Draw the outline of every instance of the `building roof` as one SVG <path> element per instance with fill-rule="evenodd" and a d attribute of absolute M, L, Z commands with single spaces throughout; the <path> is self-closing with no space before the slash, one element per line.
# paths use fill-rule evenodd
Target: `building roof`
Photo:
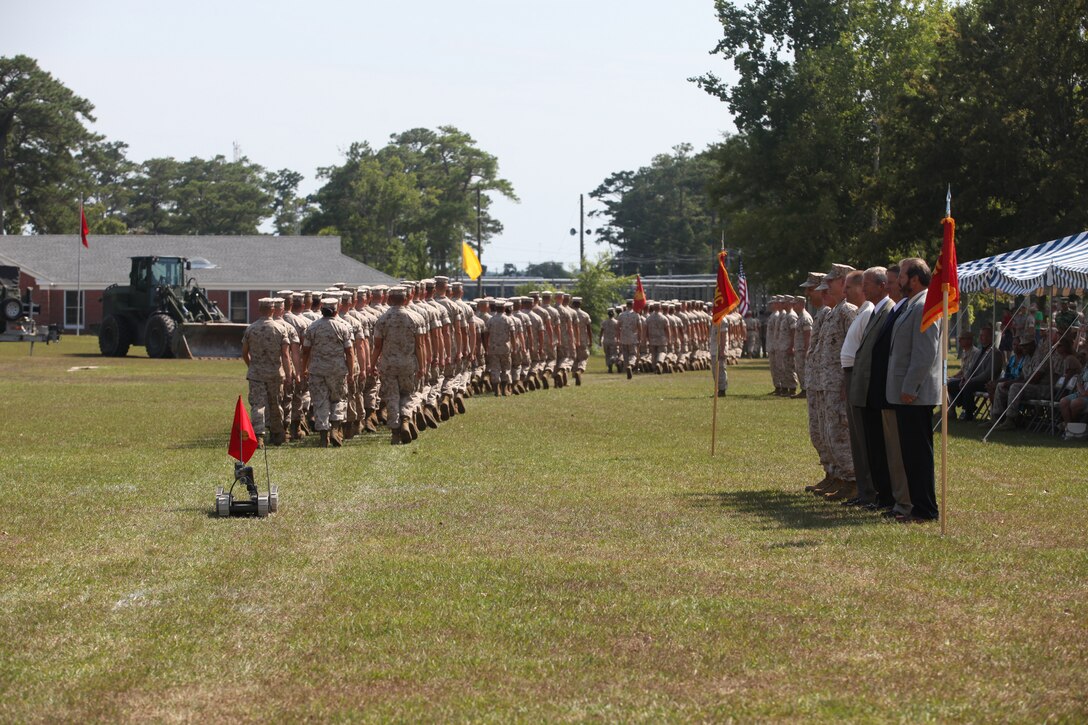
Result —
<path fill-rule="evenodd" d="M 350 285 L 371 285 L 396 283 L 394 278 L 342 254 L 339 236 L 281 236 L 259 235 L 218 236 L 126 235 L 90 235 L 88 248 L 82 249 L 78 235 L 0 236 L 0 263 L 18 266 L 27 274 L 37 279 L 39 286 L 75 290 L 79 266 L 79 284 L 84 289 L 103 289 L 112 284 L 127 284 L 132 256 L 180 256 L 193 261 L 201 258 L 210 262 L 214 268 L 194 268 L 190 274 L 199 285 L 211 289 L 245 290 L 302 289 L 323 289 L 336 282 L 344 282 Z"/>

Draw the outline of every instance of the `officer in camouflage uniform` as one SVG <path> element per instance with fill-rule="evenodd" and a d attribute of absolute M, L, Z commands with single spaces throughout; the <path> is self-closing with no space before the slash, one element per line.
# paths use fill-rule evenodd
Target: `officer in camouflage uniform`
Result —
<path fill-rule="evenodd" d="M 586 370 L 592 346 L 592 318 L 582 307 L 582 297 L 572 297 L 571 303 L 575 318 L 575 341 L 574 374 L 576 385 L 580 386 L 582 382 L 582 377 Z"/>
<path fill-rule="evenodd" d="M 806 281 L 802 286 L 806 289 L 810 302 L 817 311 L 813 318 L 813 326 L 806 352 L 805 379 L 803 385 L 806 391 L 810 441 L 818 453 L 820 463 L 825 472 L 824 478 L 816 484 L 806 486 L 805 491 L 815 491 L 818 487 L 822 490 L 834 480 L 832 458 L 821 424 L 818 402 L 810 392 L 817 376 L 815 365 L 817 352 L 822 346 L 823 324 L 830 312 L 830 307 L 826 305 L 824 300 L 826 287 L 820 290 L 825 274 L 820 272 L 810 272 Z"/>
<path fill-rule="evenodd" d="M 296 375 L 289 376 L 285 384 L 285 397 L 286 401 L 284 406 L 285 422 L 289 424 L 290 440 L 298 440 L 305 436 L 304 412 L 308 404 L 308 389 L 301 377 L 301 340 L 305 330 L 311 321 L 301 315 L 304 298 L 303 294 L 285 290 L 280 292 L 285 302 L 291 309 L 284 313 L 281 319 L 291 327 L 291 359 Z"/>
<path fill-rule="evenodd" d="M 288 290 L 281 290 L 273 298 L 273 321 L 282 327 L 288 335 L 290 368 L 285 370 L 284 382 L 281 387 L 279 404 L 281 408 L 285 429 L 293 416 L 293 402 L 295 381 L 299 367 L 299 353 L 301 341 L 296 329 L 284 319 L 292 292 Z"/>
<path fill-rule="evenodd" d="M 511 364 L 510 360 L 513 349 L 513 339 L 515 330 L 513 321 L 500 310 L 505 302 L 497 300 L 492 310 L 492 315 L 486 324 L 484 335 L 485 344 L 487 351 L 488 367 L 495 396 L 508 395 L 512 392 L 512 386 L 510 374 Z"/>
<path fill-rule="evenodd" d="M 418 384 L 422 378 L 425 361 L 424 338 L 427 334 L 426 323 L 418 316 L 409 313 L 405 306 L 406 295 L 403 289 L 395 288 L 389 291 L 390 308 L 377 320 L 375 327 L 375 359 L 379 368 L 382 382 L 382 397 L 388 409 L 388 425 L 391 431 L 391 444 L 409 444 L 413 437 L 410 432 L 408 408 Z"/>
<path fill-rule="evenodd" d="M 337 317 L 337 310 L 340 304 L 340 298 L 331 296 L 320 299 L 322 317 L 307 327 L 303 339 L 303 367 L 308 376 L 312 404 L 314 409 L 315 428 L 320 436 L 320 447 L 342 446 L 340 429 L 346 413 L 347 377 L 355 365 L 354 348 L 354 334 L 352 328 Z"/>
<path fill-rule="evenodd" d="M 247 380 L 249 384 L 249 401 L 252 425 L 258 437 L 263 435 L 267 426 L 269 433 L 268 443 L 279 446 L 286 441 L 280 395 L 285 375 L 291 370 L 288 333 L 281 324 L 273 320 L 274 299 L 265 297 L 259 300 L 260 319 L 248 326 L 242 338 L 242 357 L 247 366 Z"/>
<path fill-rule="evenodd" d="M 806 299 L 801 296 L 793 296 L 794 310 L 798 316 L 797 324 L 794 329 L 794 334 L 792 342 L 792 351 L 794 358 L 794 366 L 797 373 L 797 377 L 801 390 L 792 397 L 807 398 L 805 387 L 808 344 L 811 338 L 813 323 L 813 318 L 806 308 Z"/>
<path fill-rule="evenodd" d="M 812 362 L 815 369 L 815 384 L 809 395 L 816 391 L 818 416 L 824 439 L 831 457 L 832 481 L 814 490 L 831 500 L 849 499 L 857 495 L 856 483 L 846 410 L 845 377 L 841 362 L 841 353 L 848 329 L 857 313 L 857 307 L 847 301 L 845 294 L 845 279 L 854 268 L 841 264 L 833 264 L 818 289 L 826 289 L 829 301 L 834 303 L 821 328 L 821 343 Z"/>
<path fill-rule="evenodd" d="M 539 291 L 534 291 L 529 294 L 533 302 L 532 309 L 533 314 L 540 318 L 544 329 L 542 341 L 541 359 L 536 369 L 537 376 L 543 389 L 550 389 L 549 374 L 553 373 L 555 364 L 555 329 L 552 316 L 547 308 L 542 304 L 541 300 L 543 293 Z"/>
<path fill-rule="evenodd" d="M 672 338 L 672 331 L 670 323 L 666 316 L 662 313 L 662 303 L 654 301 L 649 303 L 648 307 L 650 312 L 645 321 L 645 329 L 648 340 L 652 365 L 655 373 L 660 374 L 664 373 L 666 362 L 666 354 Z"/>
<path fill-rule="evenodd" d="M 601 322 L 599 343 L 603 349 L 608 373 L 613 373 L 613 366 L 619 366 L 619 345 L 618 324 L 616 321 L 616 311 L 611 307 L 607 312 L 607 318 Z"/>
<path fill-rule="evenodd" d="M 643 321 L 639 314 L 633 310 L 633 300 L 626 300 L 626 310 L 617 317 L 617 325 L 619 333 L 622 364 L 628 379 L 632 378 L 633 370 L 637 363 L 640 343 L 644 336 L 643 327 Z"/>

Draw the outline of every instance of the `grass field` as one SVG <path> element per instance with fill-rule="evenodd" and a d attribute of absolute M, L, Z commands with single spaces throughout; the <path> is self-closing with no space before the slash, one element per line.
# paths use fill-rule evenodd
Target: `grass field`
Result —
<path fill-rule="evenodd" d="M 68 337 L 28 358 L 25 345 L 0 345 L 0 721 L 439 720 L 703 720 L 1084 721 L 1088 716 L 1088 550 L 1086 538 L 1088 447 L 1039 435 L 999 433 L 986 445 L 977 426 L 957 423 L 953 429 L 949 537 L 935 525 L 893 525 L 800 492 L 821 475 L 807 436 L 804 402 L 769 398 L 767 366 L 756 361 L 731 370 L 731 393 L 719 406 L 719 454 L 709 457 L 710 382 L 708 373 L 626 379 L 604 374 L 597 358 L 584 386 L 506 399 L 473 398 L 468 411 L 409 446 L 390 447 L 385 433 L 351 441 L 341 451 L 291 446 L 267 454 L 283 500 L 280 514 L 267 520 L 212 519 L 213 488 L 231 476 L 226 444 L 236 396 L 245 391 L 241 363 L 100 359 L 93 339 Z"/>

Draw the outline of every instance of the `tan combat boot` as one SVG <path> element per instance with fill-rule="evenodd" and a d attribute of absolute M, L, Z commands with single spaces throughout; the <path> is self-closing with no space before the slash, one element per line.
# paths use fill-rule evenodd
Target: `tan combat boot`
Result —
<path fill-rule="evenodd" d="M 830 479 L 830 475 L 825 473 L 825 477 L 818 482 L 819 483 L 804 486 L 804 492 L 814 492 L 818 488 L 826 486 Z"/>
<path fill-rule="evenodd" d="M 856 481 L 850 480 L 841 480 L 840 485 L 835 491 L 825 494 L 824 498 L 830 501 L 847 500 L 857 496 L 857 490 Z"/>
<path fill-rule="evenodd" d="M 838 487 L 840 482 L 838 478 L 833 476 L 828 476 L 812 490 L 816 496 L 821 497 L 825 494 L 830 492 Z"/>

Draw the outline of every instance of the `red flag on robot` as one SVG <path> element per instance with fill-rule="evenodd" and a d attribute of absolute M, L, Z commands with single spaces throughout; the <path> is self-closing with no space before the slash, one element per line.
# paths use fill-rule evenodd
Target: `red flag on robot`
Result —
<path fill-rule="evenodd" d="M 250 459 L 258 447 L 258 440 L 253 428 L 248 412 L 243 404 L 241 395 L 238 396 L 228 449 L 228 454 L 244 463 Z"/>

